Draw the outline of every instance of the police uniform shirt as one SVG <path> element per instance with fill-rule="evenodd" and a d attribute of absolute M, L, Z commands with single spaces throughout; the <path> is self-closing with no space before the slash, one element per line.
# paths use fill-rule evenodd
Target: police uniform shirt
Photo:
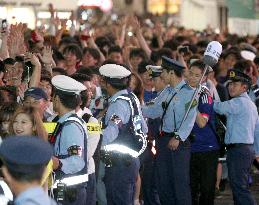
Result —
<path fill-rule="evenodd" d="M 175 88 L 167 87 L 155 100 L 153 105 L 147 106 L 143 106 L 142 109 L 144 117 L 152 118 L 153 119 L 157 118 L 161 118 L 163 114 L 162 102 L 166 101 L 168 102 L 175 92 L 177 93 L 169 105 L 163 120 L 163 124 L 162 131 L 169 133 L 174 132 L 176 128 L 182 141 L 185 141 L 188 137 L 194 125 L 197 113 L 197 99 L 195 99 L 191 109 L 187 117 L 180 127 L 181 122 L 183 118 L 194 93 L 194 89 L 187 85 L 183 79 Z M 175 120 L 174 118 L 175 115 Z"/>
<path fill-rule="evenodd" d="M 62 128 L 60 132 L 57 137 L 54 148 L 55 150 L 55 156 L 63 155 L 67 156 L 68 154 L 68 148 L 75 145 L 80 146 L 82 149 L 82 153 L 79 155 L 74 155 L 67 157 L 63 159 L 59 158 L 62 163 L 61 171 L 65 173 L 66 174 L 72 174 L 77 172 L 83 169 L 85 165 L 84 158 L 84 142 L 85 138 L 84 137 L 85 131 L 82 126 L 81 126 L 74 122 L 67 122 Z M 73 111 L 71 111 L 62 116 L 58 121 L 58 123 L 63 123 L 70 115 L 76 113 Z"/>
<path fill-rule="evenodd" d="M 212 129 L 216 130 L 215 125 L 215 112 L 213 109 L 213 99 L 210 93 L 209 92 L 208 88 L 203 85 L 202 88 L 203 91 L 200 96 L 199 99 L 198 109 L 201 115 L 208 120 L 207 124 L 202 128 L 201 129 L 195 121 L 195 123 L 192 132 L 194 134 L 194 138 L 192 143 L 191 146 L 191 151 L 194 152 L 203 152 L 207 151 L 218 150 L 219 148 L 218 142 L 215 133 Z"/>
<path fill-rule="evenodd" d="M 55 203 L 51 198 L 49 198 L 47 194 L 42 188 L 43 187 L 32 187 L 34 188 L 30 188 L 18 195 L 14 202 L 14 205 L 56 205 L 56 201 Z"/>
<path fill-rule="evenodd" d="M 121 123 L 126 124 L 130 119 L 131 113 L 131 109 L 128 102 L 124 100 L 119 99 L 114 102 L 113 102 L 117 97 L 122 95 L 124 94 L 128 94 L 128 93 L 127 89 L 116 92 L 109 100 L 109 104 L 106 115 L 105 116 L 105 125 L 107 125 L 107 126 L 103 131 L 103 138 L 102 145 L 106 145 L 110 143 L 116 139 L 119 133 L 119 128 Z M 147 133 L 147 126 L 145 121 L 144 120 L 142 115 L 141 114 L 142 122 L 142 128 L 144 133 Z M 113 122 L 115 121 L 110 120 L 112 116 L 114 116 L 115 114 L 118 118 L 118 123 Z"/>
<path fill-rule="evenodd" d="M 258 116 L 256 123 L 254 135 L 254 147 L 256 156 L 259 157 L 259 118 Z"/>
<path fill-rule="evenodd" d="M 227 119 L 227 128 L 225 136 L 225 144 L 237 143 L 254 144 L 254 136 L 256 123 L 258 119 L 258 115 L 256 107 L 246 92 L 244 92 L 239 96 L 227 101 L 223 102 L 214 102 L 214 109 L 217 113 L 221 114 L 226 115 Z"/>

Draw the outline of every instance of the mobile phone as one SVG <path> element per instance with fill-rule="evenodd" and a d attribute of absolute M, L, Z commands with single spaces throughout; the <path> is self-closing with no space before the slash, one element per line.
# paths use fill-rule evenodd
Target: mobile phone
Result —
<path fill-rule="evenodd" d="M 7 28 L 8 24 L 7 26 L 7 20 L 5 19 L 3 19 L 1 23 L 1 27 L 2 33 L 6 32 Z"/>
<path fill-rule="evenodd" d="M 185 54 L 189 52 L 189 47 L 187 46 L 183 46 L 179 48 L 178 51 L 180 53 L 181 53 Z"/>

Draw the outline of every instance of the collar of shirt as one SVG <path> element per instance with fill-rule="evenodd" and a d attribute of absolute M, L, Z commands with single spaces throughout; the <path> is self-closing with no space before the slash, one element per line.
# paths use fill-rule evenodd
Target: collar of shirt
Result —
<path fill-rule="evenodd" d="M 65 114 L 61 117 L 60 117 L 58 121 L 59 123 L 63 123 L 71 114 L 75 114 L 75 110 L 73 110 Z"/>
<path fill-rule="evenodd" d="M 128 93 L 127 89 L 123 89 L 125 90 L 121 90 L 116 93 L 111 97 L 109 99 L 109 103 L 116 99 L 117 97 L 123 95 L 124 94 L 128 94 Z"/>
<path fill-rule="evenodd" d="M 174 89 L 177 93 L 185 84 L 186 86 L 186 84 L 185 80 L 182 80 L 181 82 L 177 84 L 174 88 Z"/>
<path fill-rule="evenodd" d="M 162 89 L 163 90 L 157 91 L 157 96 L 158 96 L 162 93 L 171 88 L 169 87 L 171 86 L 167 85 Z"/>
<path fill-rule="evenodd" d="M 36 187 L 34 187 L 30 188 L 19 194 L 15 200 L 15 204 L 26 204 L 24 203 L 26 199 L 31 198 L 35 199 L 40 195 L 44 195 L 44 192 L 42 188 L 38 186 Z"/>
<path fill-rule="evenodd" d="M 250 98 L 247 92 L 243 92 L 243 93 L 238 96 L 238 97 L 242 97 L 249 98 L 250 100 Z"/>

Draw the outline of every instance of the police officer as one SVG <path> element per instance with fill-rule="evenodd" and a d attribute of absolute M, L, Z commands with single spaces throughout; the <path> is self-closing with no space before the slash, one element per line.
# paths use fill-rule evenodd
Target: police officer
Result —
<path fill-rule="evenodd" d="M 227 128 L 225 136 L 225 143 L 227 147 L 227 163 L 229 180 L 233 195 L 233 200 L 236 205 L 248 205 L 256 204 L 249 190 L 248 178 L 252 163 L 254 159 L 254 149 L 253 147 L 255 130 L 258 130 L 258 116 L 256 107 L 249 97 L 247 93 L 251 85 L 251 78 L 239 70 L 231 69 L 228 74 L 229 83 L 228 84 L 228 90 L 232 99 L 224 102 L 214 102 L 214 109 L 217 113 L 226 115 L 227 119 Z"/>
<path fill-rule="evenodd" d="M 135 184 L 138 175 L 139 165 L 138 155 L 145 150 L 146 144 L 145 134 L 147 130 L 140 108 L 140 104 L 137 98 L 134 94 L 127 91 L 128 83 L 128 78 L 131 73 L 124 65 L 110 64 L 106 64 L 101 66 L 99 70 L 104 79 L 103 79 L 108 93 L 110 97 L 107 112 L 105 116 L 104 123 L 106 127 L 103 131 L 103 139 L 102 143 L 104 152 L 107 156 L 103 158 L 106 163 L 105 178 L 104 180 L 106 188 L 107 204 L 110 205 L 116 204 L 125 205 L 133 205 L 134 199 Z"/>
<path fill-rule="evenodd" d="M 159 118 L 155 118 L 157 119 L 148 119 L 148 144 L 147 148 L 143 157 L 144 158 L 142 166 L 143 167 L 142 174 L 142 179 L 141 183 L 142 187 L 143 199 L 145 205 L 160 205 L 160 203 L 156 185 L 156 180 L 154 180 L 155 176 L 156 163 L 155 162 L 156 152 L 155 145 L 157 141 L 159 134 L 160 123 L 161 119 Z M 160 76 L 162 72 L 161 66 L 157 66 L 149 65 L 146 68 L 150 78 L 153 82 L 154 87 L 156 92 L 159 94 L 165 89 L 166 85 Z M 153 104 L 153 99 L 152 101 L 151 101 L 145 104 Z"/>
<path fill-rule="evenodd" d="M 29 205 L 52 205 L 56 204 L 53 200 L 49 198 L 40 185 L 43 175 L 46 166 L 51 159 L 53 153 L 52 148 L 48 143 L 38 138 L 30 136 L 13 136 L 15 137 L 10 137 L 3 141 L 0 147 L 0 155 L 4 163 L 2 170 L 6 181 L 15 196 L 14 205 L 22 205 L 24 204 Z"/>
<path fill-rule="evenodd" d="M 194 91 L 194 89 L 187 85 L 183 78 L 184 66 L 172 59 L 163 56 L 162 61 L 162 65 L 163 71 L 161 75 L 162 78 L 166 84 L 170 84 L 155 100 L 153 105 L 143 107 L 143 116 L 150 118 L 161 118 L 161 130 L 160 137 L 157 143 L 157 171 L 156 171 L 158 182 L 158 191 L 161 204 L 170 205 L 174 204 L 178 205 L 183 204 L 187 205 L 191 203 L 191 196 L 189 182 L 190 143 L 188 139 L 187 139 L 193 127 L 197 113 L 196 110 L 197 100 L 195 99 L 192 104 L 190 111 L 185 120 L 184 118 L 187 108 L 190 104 Z"/>
<path fill-rule="evenodd" d="M 54 168 L 56 180 L 53 187 L 54 189 L 55 198 L 62 204 L 73 204 L 77 205 L 86 203 L 86 184 L 88 180 L 87 169 L 87 153 L 86 149 L 87 145 L 87 138 L 85 122 L 75 114 L 75 110 L 80 102 L 80 92 L 87 88 L 81 83 L 67 76 L 62 75 L 58 75 L 52 78 L 52 83 L 54 87 L 53 104 L 54 109 L 59 115 L 58 123 L 50 140 L 54 145 L 55 157 L 53 157 Z"/>

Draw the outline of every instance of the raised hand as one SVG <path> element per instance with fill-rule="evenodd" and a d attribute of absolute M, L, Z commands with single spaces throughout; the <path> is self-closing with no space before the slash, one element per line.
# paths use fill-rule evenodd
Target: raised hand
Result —
<path fill-rule="evenodd" d="M 44 46 L 42 53 L 43 54 L 38 53 L 37 55 L 41 61 L 42 63 L 47 64 L 52 64 L 53 60 L 52 53 L 53 55 L 53 52 L 51 48 L 51 46 Z"/>

